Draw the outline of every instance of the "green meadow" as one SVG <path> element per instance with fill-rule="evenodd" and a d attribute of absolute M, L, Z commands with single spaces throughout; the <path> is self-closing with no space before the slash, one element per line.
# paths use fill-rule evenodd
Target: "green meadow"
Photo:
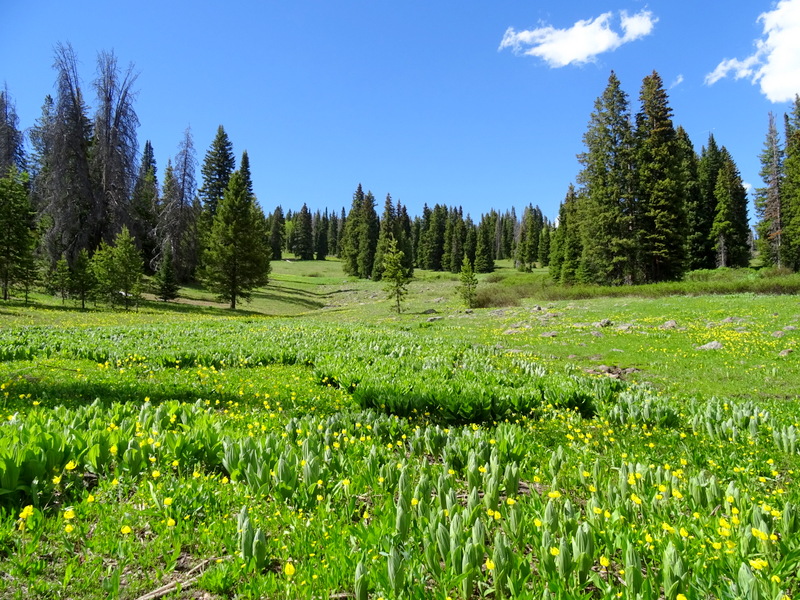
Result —
<path fill-rule="evenodd" d="M 418 271 L 399 316 L 379 283 L 345 278 L 337 261 L 275 262 L 269 286 L 255 291 L 251 302 L 232 312 L 201 288 L 182 288 L 178 302 L 163 303 L 147 297 L 131 312 L 91 306 L 82 312 L 71 302 L 38 295 L 0 305 L 0 598 L 424 598 L 737 598 L 792 599 L 800 594 L 800 492 L 795 481 L 799 471 L 800 303 L 790 292 L 796 277 L 741 271 L 630 291 L 554 287 L 543 272 L 521 275 L 502 263 L 496 273 L 479 276 L 478 307 L 467 311 L 459 301 L 456 275 Z"/>

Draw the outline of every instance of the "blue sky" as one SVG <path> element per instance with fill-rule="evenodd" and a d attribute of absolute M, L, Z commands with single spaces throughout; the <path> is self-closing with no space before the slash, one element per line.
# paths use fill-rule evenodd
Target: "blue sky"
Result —
<path fill-rule="evenodd" d="M 710 132 L 730 150 L 748 184 L 760 186 L 758 156 L 765 136 L 769 110 L 782 116 L 800 86 L 800 0 L 703 0 L 614 0 L 565 2 L 442 0 L 215 1 L 119 2 L 44 0 L 4 0 L 0 6 L 0 81 L 7 84 L 24 129 L 37 119 L 45 95 L 54 91 L 53 46 L 70 41 L 78 57 L 84 92 L 91 104 L 97 51 L 114 50 L 121 66 L 136 64 L 140 147 L 148 139 L 152 140 L 161 174 L 187 126 L 191 126 L 200 162 L 220 124 L 224 125 L 238 154 L 248 149 L 256 194 L 267 212 L 276 207 L 348 208 L 358 182 L 375 193 L 380 207 L 387 192 L 418 214 L 423 203 L 461 205 L 475 217 L 488 210 L 538 204 L 551 219 L 580 168 L 576 159 L 595 99 L 602 93 L 611 70 L 615 70 L 636 111 L 642 78 L 657 69 L 668 87 L 675 123 L 684 125 L 699 152 Z"/>

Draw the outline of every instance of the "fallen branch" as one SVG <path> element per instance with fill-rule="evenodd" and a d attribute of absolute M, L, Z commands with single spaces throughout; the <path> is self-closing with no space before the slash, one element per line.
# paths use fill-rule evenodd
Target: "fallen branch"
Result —
<path fill-rule="evenodd" d="M 137 600 L 155 600 L 177 590 L 179 584 L 183 590 L 193 585 L 202 575 L 202 572 L 190 578 L 192 574 L 204 568 L 213 561 L 221 560 L 228 557 L 214 557 L 202 561 L 190 570 L 185 573 L 186 579 L 172 582 L 137 598 Z"/>

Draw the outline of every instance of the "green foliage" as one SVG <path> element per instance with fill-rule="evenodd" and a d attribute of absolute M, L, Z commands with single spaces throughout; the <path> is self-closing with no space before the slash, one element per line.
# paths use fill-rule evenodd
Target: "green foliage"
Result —
<path fill-rule="evenodd" d="M 474 308 L 476 304 L 476 295 L 478 283 L 477 278 L 469 261 L 465 259 L 462 263 L 460 278 L 459 294 L 467 308 Z"/>
<path fill-rule="evenodd" d="M 304 203 L 300 211 L 294 217 L 295 224 L 292 242 L 292 250 L 297 258 L 303 260 L 314 260 L 314 245 L 313 240 L 312 217 L 307 205 Z"/>
<path fill-rule="evenodd" d="M 235 310 L 238 299 L 249 299 L 254 288 L 266 285 L 270 271 L 270 250 L 266 242 L 265 219 L 248 192 L 243 177 L 236 171 L 231 177 L 222 200 L 214 217 L 203 269 L 203 278 L 207 285 L 220 299 L 230 302 L 230 308 Z"/>
<path fill-rule="evenodd" d="M 32 227 L 32 211 L 25 188 L 26 177 L 12 168 L 0 180 L 0 288 L 3 300 L 9 300 L 12 287 L 23 280 L 30 269 L 26 265 L 32 268 L 34 239 Z"/>
<path fill-rule="evenodd" d="M 199 191 L 199 194 L 203 204 L 203 210 L 209 223 L 214 217 L 228 185 L 231 176 L 235 169 L 235 157 L 233 151 L 233 146 L 223 126 L 219 125 L 216 135 L 205 156 L 201 171 L 203 179 L 203 184 Z"/>
<path fill-rule="evenodd" d="M 93 272 L 91 260 L 87 251 L 83 248 L 76 258 L 70 270 L 69 279 L 69 294 L 80 301 L 82 311 L 86 306 L 86 301 L 93 297 L 97 284 Z"/>
<path fill-rule="evenodd" d="M 91 263 L 92 274 L 97 284 L 97 288 L 100 295 L 105 297 L 111 304 L 122 303 L 126 310 L 140 300 L 143 265 L 141 255 L 127 228 L 123 227 L 122 231 L 117 235 L 113 247 L 103 242 L 92 258 Z"/>
<path fill-rule="evenodd" d="M 749 236 L 749 231 L 747 219 L 747 194 L 738 171 L 726 150 L 723 154 L 723 166 L 718 175 L 715 193 L 717 208 L 711 232 L 712 239 L 715 241 L 714 248 L 717 254 L 717 267 L 747 267 L 750 259 Z"/>
<path fill-rule="evenodd" d="M 407 293 L 407 289 L 410 278 L 406 269 L 403 264 L 404 252 L 398 249 L 397 243 L 395 239 L 391 237 L 383 259 L 383 269 L 382 278 L 385 284 L 384 288 L 390 300 L 394 301 L 396 311 L 399 315 L 401 311 L 401 302 Z"/>
<path fill-rule="evenodd" d="M 178 297 L 179 285 L 175 275 L 171 248 L 168 245 L 163 252 L 161 261 L 153 279 L 156 287 L 157 297 L 165 302 L 172 300 Z"/>

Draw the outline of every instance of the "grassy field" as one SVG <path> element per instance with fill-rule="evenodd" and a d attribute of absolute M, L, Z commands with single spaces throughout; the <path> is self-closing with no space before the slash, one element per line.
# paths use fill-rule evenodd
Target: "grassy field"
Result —
<path fill-rule="evenodd" d="M 800 514 L 798 420 L 800 309 L 796 296 L 739 294 L 596 297 L 556 297 L 541 273 L 519 275 L 507 265 L 480 279 L 485 299 L 510 298 L 509 305 L 465 310 L 458 300 L 456 275 L 418 271 L 402 314 L 394 314 L 380 284 L 346 278 L 337 261 L 274 262 L 271 282 L 238 311 L 230 311 L 201 289 L 184 288 L 178 303 L 142 302 L 134 312 L 93 307 L 86 311 L 46 296 L 0 305 L 0 596 L 4 598 L 528 598 L 793 598 L 800 592 Z"/>

